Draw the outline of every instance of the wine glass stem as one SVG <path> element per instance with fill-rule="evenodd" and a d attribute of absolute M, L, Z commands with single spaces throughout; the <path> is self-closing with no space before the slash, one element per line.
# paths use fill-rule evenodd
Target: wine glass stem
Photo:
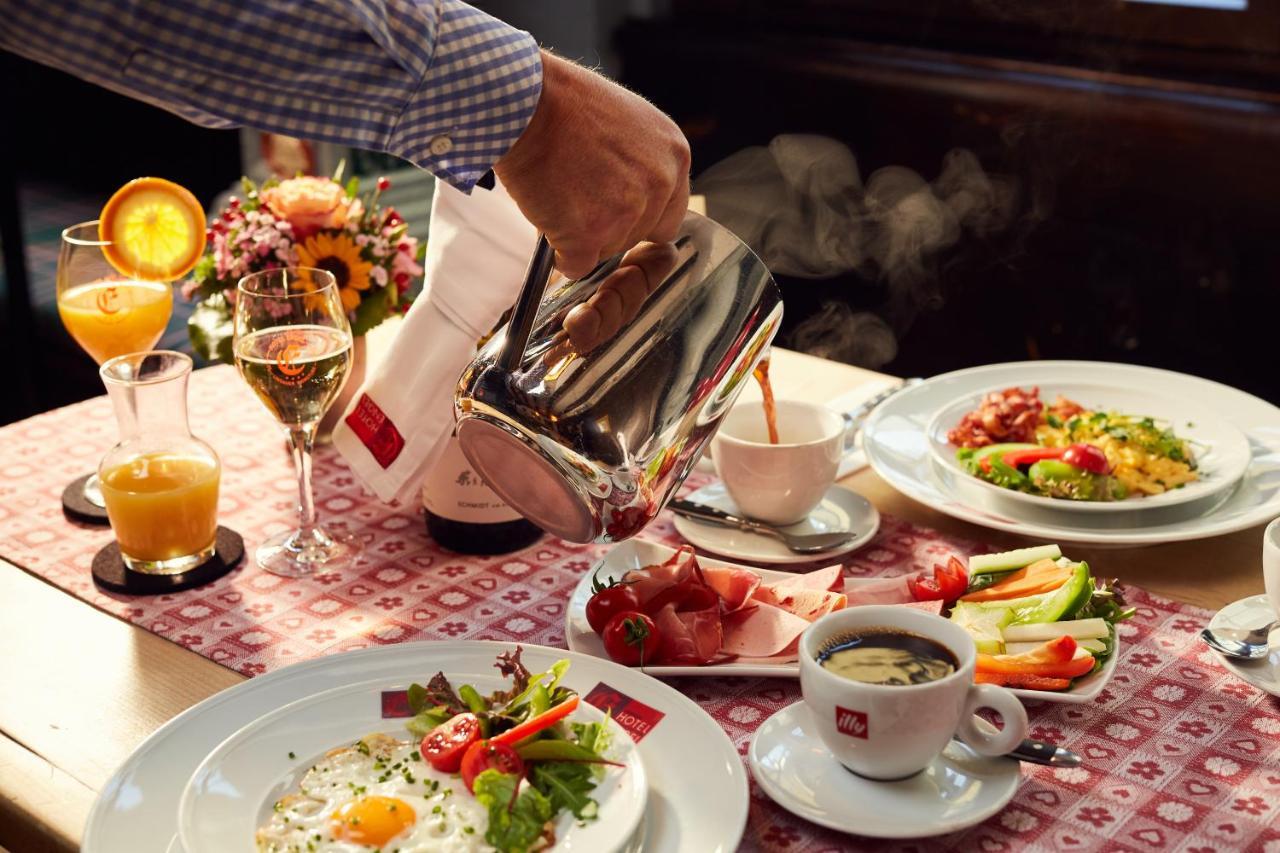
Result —
<path fill-rule="evenodd" d="M 311 478 L 312 454 L 316 425 L 311 425 L 290 428 L 291 448 L 298 480 L 299 493 L 298 508 L 299 523 L 302 532 L 309 532 L 315 527 L 317 515 L 315 509 Z"/>

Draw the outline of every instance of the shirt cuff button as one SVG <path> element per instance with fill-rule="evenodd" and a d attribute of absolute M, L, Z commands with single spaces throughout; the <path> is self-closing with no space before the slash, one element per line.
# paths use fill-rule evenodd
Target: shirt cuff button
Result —
<path fill-rule="evenodd" d="M 431 140 L 429 147 L 432 154 L 436 156 L 443 156 L 447 154 L 452 150 L 453 144 L 452 140 L 446 135 L 438 135 Z"/>

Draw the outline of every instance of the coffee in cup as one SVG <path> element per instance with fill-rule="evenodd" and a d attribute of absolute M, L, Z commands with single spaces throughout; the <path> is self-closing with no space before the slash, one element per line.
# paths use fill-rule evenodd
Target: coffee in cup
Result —
<path fill-rule="evenodd" d="M 799 653 L 801 689 L 823 743 L 840 763 L 857 774 L 876 780 L 902 779 L 925 769 L 956 735 L 980 755 L 1001 755 L 1012 751 L 1027 735 L 1027 716 L 1017 697 L 1000 686 L 973 683 L 977 649 L 965 629 L 937 615 L 898 605 L 866 605 L 833 612 L 814 622 L 801 636 Z M 993 709 L 1002 716 L 1004 727 L 993 733 L 976 726 L 974 712 L 981 708 Z"/>

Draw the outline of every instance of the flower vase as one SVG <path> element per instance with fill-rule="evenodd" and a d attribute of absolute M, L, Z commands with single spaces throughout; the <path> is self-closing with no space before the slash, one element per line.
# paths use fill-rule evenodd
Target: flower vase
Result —
<path fill-rule="evenodd" d="M 367 353 L 366 338 L 362 335 L 353 338 L 351 367 L 346 381 L 338 396 L 319 423 L 315 439 L 317 445 L 331 444 L 333 432 L 346 410 L 350 402 L 355 396 L 365 381 L 367 366 Z"/>

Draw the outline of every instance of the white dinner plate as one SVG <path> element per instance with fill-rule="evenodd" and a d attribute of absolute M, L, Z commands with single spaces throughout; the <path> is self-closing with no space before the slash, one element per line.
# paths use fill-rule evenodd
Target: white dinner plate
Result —
<path fill-rule="evenodd" d="M 333 749 L 350 746 L 366 735 L 379 732 L 400 741 L 417 741 L 405 728 L 408 719 L 383 716 L 383 693 L 405 691 L 411 682 L 425 683 L 433 673 L 422 673 L 415 678 L 403 673 L 326 690 L 299 699 L 248 724 L 217 747 L 196 770 L 187 784 L 179 808 L 179 830 L 185 853 L 218 853 L 246 848 L 258 828 L 269 823 L 275 803 L 286 794 L 296 792 L 308 770 Z M 618 851 L 624 849 L 643 818 L 648 786 L 636 746 L 623 728 L 595 707 L 582 702 L 569 719 L 582 722 L 607 721 L 613 734 L 606 757 L 625 766 L 608 768 L 592 795 L 600 807 L 597 820 L 577 822 L 571 812 L 563 812 L 556 823 L 554 851 Z M 418 820 L 417 831 L 429 831 L 427 824 L 434 823 L 428 806 L 452 807 L 469 796 L 457 775 L 436 782 L 443 785 L 457 784 L 429 794 L 428 779 L 416 766 L 413 784 L 398 776 L 397 782 L 413 796 L 404 798 Z M 445 671 L 454 687 L 469 683 L 484 695 L 511 685 L 490 667 L 487 671 L 456 665 Z M 467 811 L 483 816 L 484 808 L 471 808 Z M 355 784 L 373 784 L 374 780 L 361 778 Z M 326 823 L 329 814 L 320 814 L 319 822 Z M 476 836 L 484 831 L 475 825 Z"/>
<path fill-rule="evenodd" d="M 514 644 L 479 641 L 425 641 L 358 650 L 312 660 L 258 676 L 219 693 L 181 713 L 147 738 L 114 773 L 97 797 L 85 827 L 82 850 L 86 853 L 136 853 L 165 850 L 177 831 L 179 800 L 189 777 L 217 746 L 244 726 L 304 696 L 342 685 L 383 678 L 396 679 L 427 677 L 437 671 L 479 672 L 491 665 L 499 652 L 510 650 Z M 694 702 L 661 682 L 608 661 L 559 649 L 525 644 L 523 659 L 532 671 L 544 670 L 559 658 L 569 658 L 572 666 L 564 682 L 585 694 L 601 684 L 615 695 L 614 708 L 626 708 L 630 720 L 652 721 L 649 730 L 636 745 L 649 783 L 644 831 L 646 850 L 735 851 L 744 831 L 748 808 L 747 778 L 740 756 L 721 727 Z"/>
<path fill-rule="evenodd" d="M 782 542 L 769 536 L 685 517 L 674 514 L 674 525 L 678 533 L 696 548 L 731 559 L 763 564 L 786 565 L 830 561 L 856 550 L 871 540 L 879 529 L 880 517 L 875 507 L 864 497 L 842 486 L 832 486 L 807 519 L 781 529 L 799 535 L 819 534 L 853 530 L 858 534 L 836 548 L 814 554 L 798 554 L 789 550 Z M 717 508 L 735 515 L 741 515 L 722 482 L 716 481 L 688 495 L 688 500 Z"/>
<path fill-rule="evenodd" d="M 1060 395 L 1090 410 L 1153 418 L 1158 424 L 1171 426 L 1177 436 L 1188 441 L 1197 463 L 1198 480 L 1155 496 L 1131 497 L 1122 501 L 1077 501 L 1060 499 L 1009 490 L 968 473 L 956 457 L 958 448 L 947 440 L 947 433 L 990 392 L 1002 390 L 1001 385 L 967 393 L 939 409 L 926 428 L 931 452 L 936 462 L 949 470 L 966 492 L 981 491 L 994 500 L 1050 508 L 1069 512 L 1118 514 L 1138 511 L 1145 512 L 1184 503 L 1204 501 L 1234 487 L 1247 470 L 1251 459 L 1249 442 L 1241 431 L 1200 404 L 1193 398 L 1171 398 L 1132 385 L 1068 382 L 1039 387 L 1040 399 L 1048 406 Z"/>
<path fill-rule="evenodd" d="M 877 408 L 864 427 L 863 444 L 874 471 L 898 491 L 937 510 L 965 521 L 1043 541 L 1078 542 L 1104 546 L 1142 545 L 1207 538 L 1246 529 L 1280 515 L 1280 409 L 1256 397 L 1218 383 L 1165 370 L 1128 365 L 1069 361 L 1041 361 L 992 365 L 944 374 L 898 393 Z M 1245 434 L 1252 454 L 1248 468 L 1235 487 L 1201 500 L 1147 511 L 1098 514 L 1011 503 L 996 505 L 977 501 L 956 482 L 959 475 L 933 458 L 927 430 L 939 409 L 987 389 L 1017 385 L 1050 388 L 1069 385 L 1128 386 L 1165 399 L 1189 399 Z"/>
<path fill-rule="evenodd" d="M 1210 648 L 1209 653 L 1217 657 L 1226 669 L 1244 681 L 1273 696 L 1280 697 L 1280 642 L 1272 641 L 1267 657 L 1254 661 L 1243 661 L 1230 658 Z M 1266 595 L 1255 595 L 1231 603 L 1214 615 L 1207 628 L 1216 631 L 1226 629 L 1230 632 L 1246 633 L 1275 619 L 1275 614 Z"/>
<path fill-rule="evenodd" d="M 751 740 L 748 755 L 753 777 L 770 798 L 796 815 L 832 829 L 875 838 L 921 838 L 953 832 L 974 825 L 999 812 L 1015 795 L 1020 779 L 1019 762 L 1003 757 L 982 757 L 955 740 L 921 772 L 907 779 L 885 782 L 862 778 L 840 765 L 818 736 L 810 707 L 802 701 L 783 708 L 763 723 Z"/>
<path fill-rule="evenodd" d="M 569 648 L 579 653 L 608 660 L 601 638 L 590 627 L 585 610 L 592 593 L 592 582 L 597 576 L 603 582 L 620 578 L 628 571 L 663 562 L 675 553 L 674 549 L 655 543 L 633 539 L 613 547 L 595 567 L 584 575 L 572 594 L 566 616 L 566 638 Z M 655 677 L 690 676 L 744 677 L 757 676 L 799 678 L 799 665 L 797 660 L 739 658 L 731 662 L 701 666 L 675 665 L 646 666 L 643 671 Z M 1083 703 L 1092 701 L 1113 676 L 1120 654 L 1120 641 L 1117 636 L 1114 652 L 1098 672 L 1077 680 L 1069 691 L 1055 692 L 1011 688 L 1012 693 L 1027 701 L 1046 701 L 1062 703 Z M 699 556 L 699 563 L 706 566 L 744 569 L 758 574 L 764 583 L 773 583 L 794 577 L 795 573 L 753 567 Z M 852 578 L 845 577 L 845 589 L 850 590 L 876 579 Z"/>

